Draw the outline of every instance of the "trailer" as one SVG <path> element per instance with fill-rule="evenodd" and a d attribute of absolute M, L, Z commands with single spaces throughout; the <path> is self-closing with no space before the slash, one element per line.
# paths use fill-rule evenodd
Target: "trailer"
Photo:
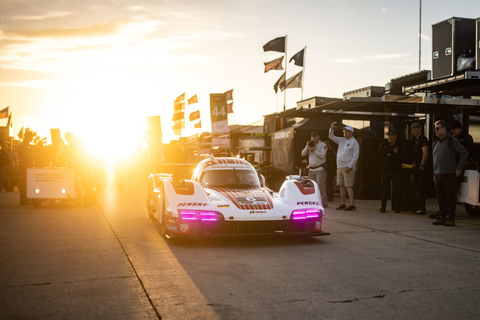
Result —
<path fill-rule="evenodd" d="M 31 200 L 34 207 L 40 207 L 44 201 L 50 201 L 73 202 L 78 201 L 80 197 L 79 190 L 76 183 L 75 174 L 72 169 L 62 168 L 27 168 L 27 187 L 26 194 L 27 200 Z"/>
<path fill-rule="evenodd" d="M 480 215 L 480 203 L 479 199 L 480 193 L 480 173 L 476 170 L 465 170 L 462 183 L 461 182 L 459 187 L 457 201 L 461 203 L 464 203 L 465 209 L 470 215 Z"/>

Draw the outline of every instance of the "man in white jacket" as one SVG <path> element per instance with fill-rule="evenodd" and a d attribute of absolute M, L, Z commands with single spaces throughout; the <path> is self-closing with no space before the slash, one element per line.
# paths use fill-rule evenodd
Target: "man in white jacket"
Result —
<path fill-rule="evenodd" d="M 353 189 L 356 163 L 359 156 L 359 144 L 353 136 L 353 127 L 349 126 L 345 126 L 343 130 L 344 137 L 338 137 L 334 135 L 334 128 L 338 125 L 334 121 L 331 125 L 329 132 L 329 138 L 334 142 L 338 144 L 337 157 L 337 183 L 340 187 L 341 205 L 336 209 L 339 210 L 352 211 L 356 210 L 354 203 L 354 193 Z M 346 199 L 348 193 L 349 206 L 346 206 Z"/>
<path fill-rule="evenodd" d="M 319 133 L 316 131 L 312 131 L 311 136 L 311 140 L 307 141 L 305 148 L 302 150 L 301 155 L 304 157 L 308 156 L 309 167 L 308 176 L 311 180 L 313 180 L 317 183 L 321 195 L 322 205 L 327 208 L 328 204 L 328 199 L 326 189 L 326 179 L 327 175 L 325 166 L 326 158 L 327 148 L 326 144 L 321 141 Z"/>

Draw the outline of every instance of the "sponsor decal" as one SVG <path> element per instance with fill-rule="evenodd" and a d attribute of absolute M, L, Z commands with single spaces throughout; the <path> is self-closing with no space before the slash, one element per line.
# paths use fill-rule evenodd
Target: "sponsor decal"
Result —
<path fill-rule="evenodd" d="M 187 233 L 189 230 L 189 225 L 187 224 L 180 224 L 180 232 L 185 233 Z"/>
<path fill-rule="evenodd" d="M 319 202 L 317 201 L 300 201 L 295 204 L 299 205 L 319 205 Z"/>
<path fill-rule="evenodd" d="M 167 229 L 171 231 L 178 232 L 178 227 L 173 225 L 167 224 Z"/>
<path fill-rule="evenodd" d="M 258 214 L 267 213 L 267 211 L 250 211 L 249 214 Z"/>
<path fill-rule="evenodd" d="M 244 197 L 236 197 L 237 201 L 241 204 L 243 205 L 254 204 L 267 204 L 267 203 L 266 199 L 262 196 L 248 196 Z"/>
<path fill-rule="evenodd" d="M 225 205 L 217 205 L 217 208 L 229 208 L 229 205 L 227 204 Z"/>
<path fill-rule="evenodd" d="M 178 207 L 189 206 L 187 207 L 193 206 L 198 207 L 207 206 L 207 203 L 193 202 L 181 202 L 183 203 L 178 203 L 177 207 Z"/>
<path fill-rule="evenodd" d="M 247 190 L 243 189 L 228 188 L 222 187 L 214 187 L 210 189 L 217 192 L 229 200 L 237 207 L 243 210 L 268 210 L 273 208 L 273 203 L 270 194 L 266 191 L 261 188 L 252 188 Z"/>

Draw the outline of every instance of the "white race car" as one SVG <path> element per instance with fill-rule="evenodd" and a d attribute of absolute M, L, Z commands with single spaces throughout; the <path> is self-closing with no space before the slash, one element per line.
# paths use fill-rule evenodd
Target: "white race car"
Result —
<path fill-rule="evenodd" d="M 324 213 L 318 186 L 314 181 L 296 176 L 288 176 L 277 194 L 262 186 L 262 179 L 251 164 L 240 158 L 207 158 L 196 166 L 191 180 L 184 180 L 178 183 L 174 183 L 170 174 L 151 174 L 148 178 L 147 210 L 149 215 L 160 222 L 162 235 L 167 238 L 176 237 L 196 237 L 222 235 L 270 234 L 303 234 L 315 236 L 330 234 L 322 231 L 322 220 Z"/>

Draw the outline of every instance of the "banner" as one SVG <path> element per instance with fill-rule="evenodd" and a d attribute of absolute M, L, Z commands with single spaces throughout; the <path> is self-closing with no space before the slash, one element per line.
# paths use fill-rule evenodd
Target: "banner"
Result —
<path fill-rule="evenodd" d="M 289 61 L 290 63 L 293 59 L 294 60 L 294 64 L 298 66 L 303 67 L 304 65 L 304 50 L 306 49 L 303 49 L 297 53 L 293 56 L 292 57 Z"/>
<path fill-rule="evenodd" d="M 277 81 L 274 85 L 273 87 L 276 94 L 278 91 L 278 89 L 279 85 L 283 85 L 285 81 L 286 77 L 286 73 L 284 72 L 283 74 Z M 282 90 L 283 92 L 283 89 Z"/>
<path fill-rule="evenodd" d="M 196 110 L 198 111 L 195 111 L 191 113 L 190 113 L 189 117 L 189 121 L 194 121 L 200 119 L 201 115 L 200 117 L 200 110 Z"/>
<path fill-rule="evenodd" d="M 218 137 L 221 135 L 225 135 L 229 130 L 228 126 L 227 107 L 227 94 L 222 93 L 220 94 L 210 94 L 210 109 L 211 117 L 212 139 L 212 147 L 216 147 L 229 148 L 229 144 L 230 142 L 228 137 L 224 138 Z"/>
<path fill-rule="evenodd" d="M 172 121 L 178 121 L 184 119 L 185 119 L 185 113 L 183 112 L 176 112 L 178 113 L 174 113 L 172 117 Z"/>
<path fill-rule="evenodd" d="M 184 101 L 185 99 L 185 92 L 183 93 L 177 97 L 174 101 L 174 103 Z"/>
<path fill-rule="evenodd" d="M 286 38 L 284 35 L 283 37 L 279 37 L 272 40 L 265 44 L 263 47 L 264 52 L 269 51 L 285 52 L 285 42 Z"/>
<path fill-rule="evenodd" d="M 300 71 L 299 73 L 292 77 L 286 80 L 286 82 L 280 83 L 280 88 L 282 91 L 289 88 L 301 88 L 302 86 L 302 81 L 303 71 Z"/>
<path fill-rule="evenodd" d="M 9 107 L 7 107 L 1 110 L 0 111 L 0 119 L 8 118 L 9 114 Z"/>
<path fill-rule="evenodd" d="M 174 102 L 174 110 L 175 114 L 177 112 L 181 112 L 185 110 L 185 102 Z"/>
<path fill-rule="evenodd" d="M 225 98 L 228 102 L 229 101 L 233 100 L 233 89 L 232 89 L 228 91 L 227 91 L 223 94 L 225 94 Z"/>
<path fill-rule="evenodd" d="M 191 104 L 198 103 L 198 99 L 196 94 L 194 95 L 189 99 L 188 98 L 188 102 L 189 106 Z"/>
<path fill-rule="evenodd" d="M 283 66 L 282 64 L 284 56 L 280 56 L 282 57 L 273 60 L 269 62 L 264 62 L 265 68 L 264 73 L 265 73 L 271 70 L 283 70 Z"/>

